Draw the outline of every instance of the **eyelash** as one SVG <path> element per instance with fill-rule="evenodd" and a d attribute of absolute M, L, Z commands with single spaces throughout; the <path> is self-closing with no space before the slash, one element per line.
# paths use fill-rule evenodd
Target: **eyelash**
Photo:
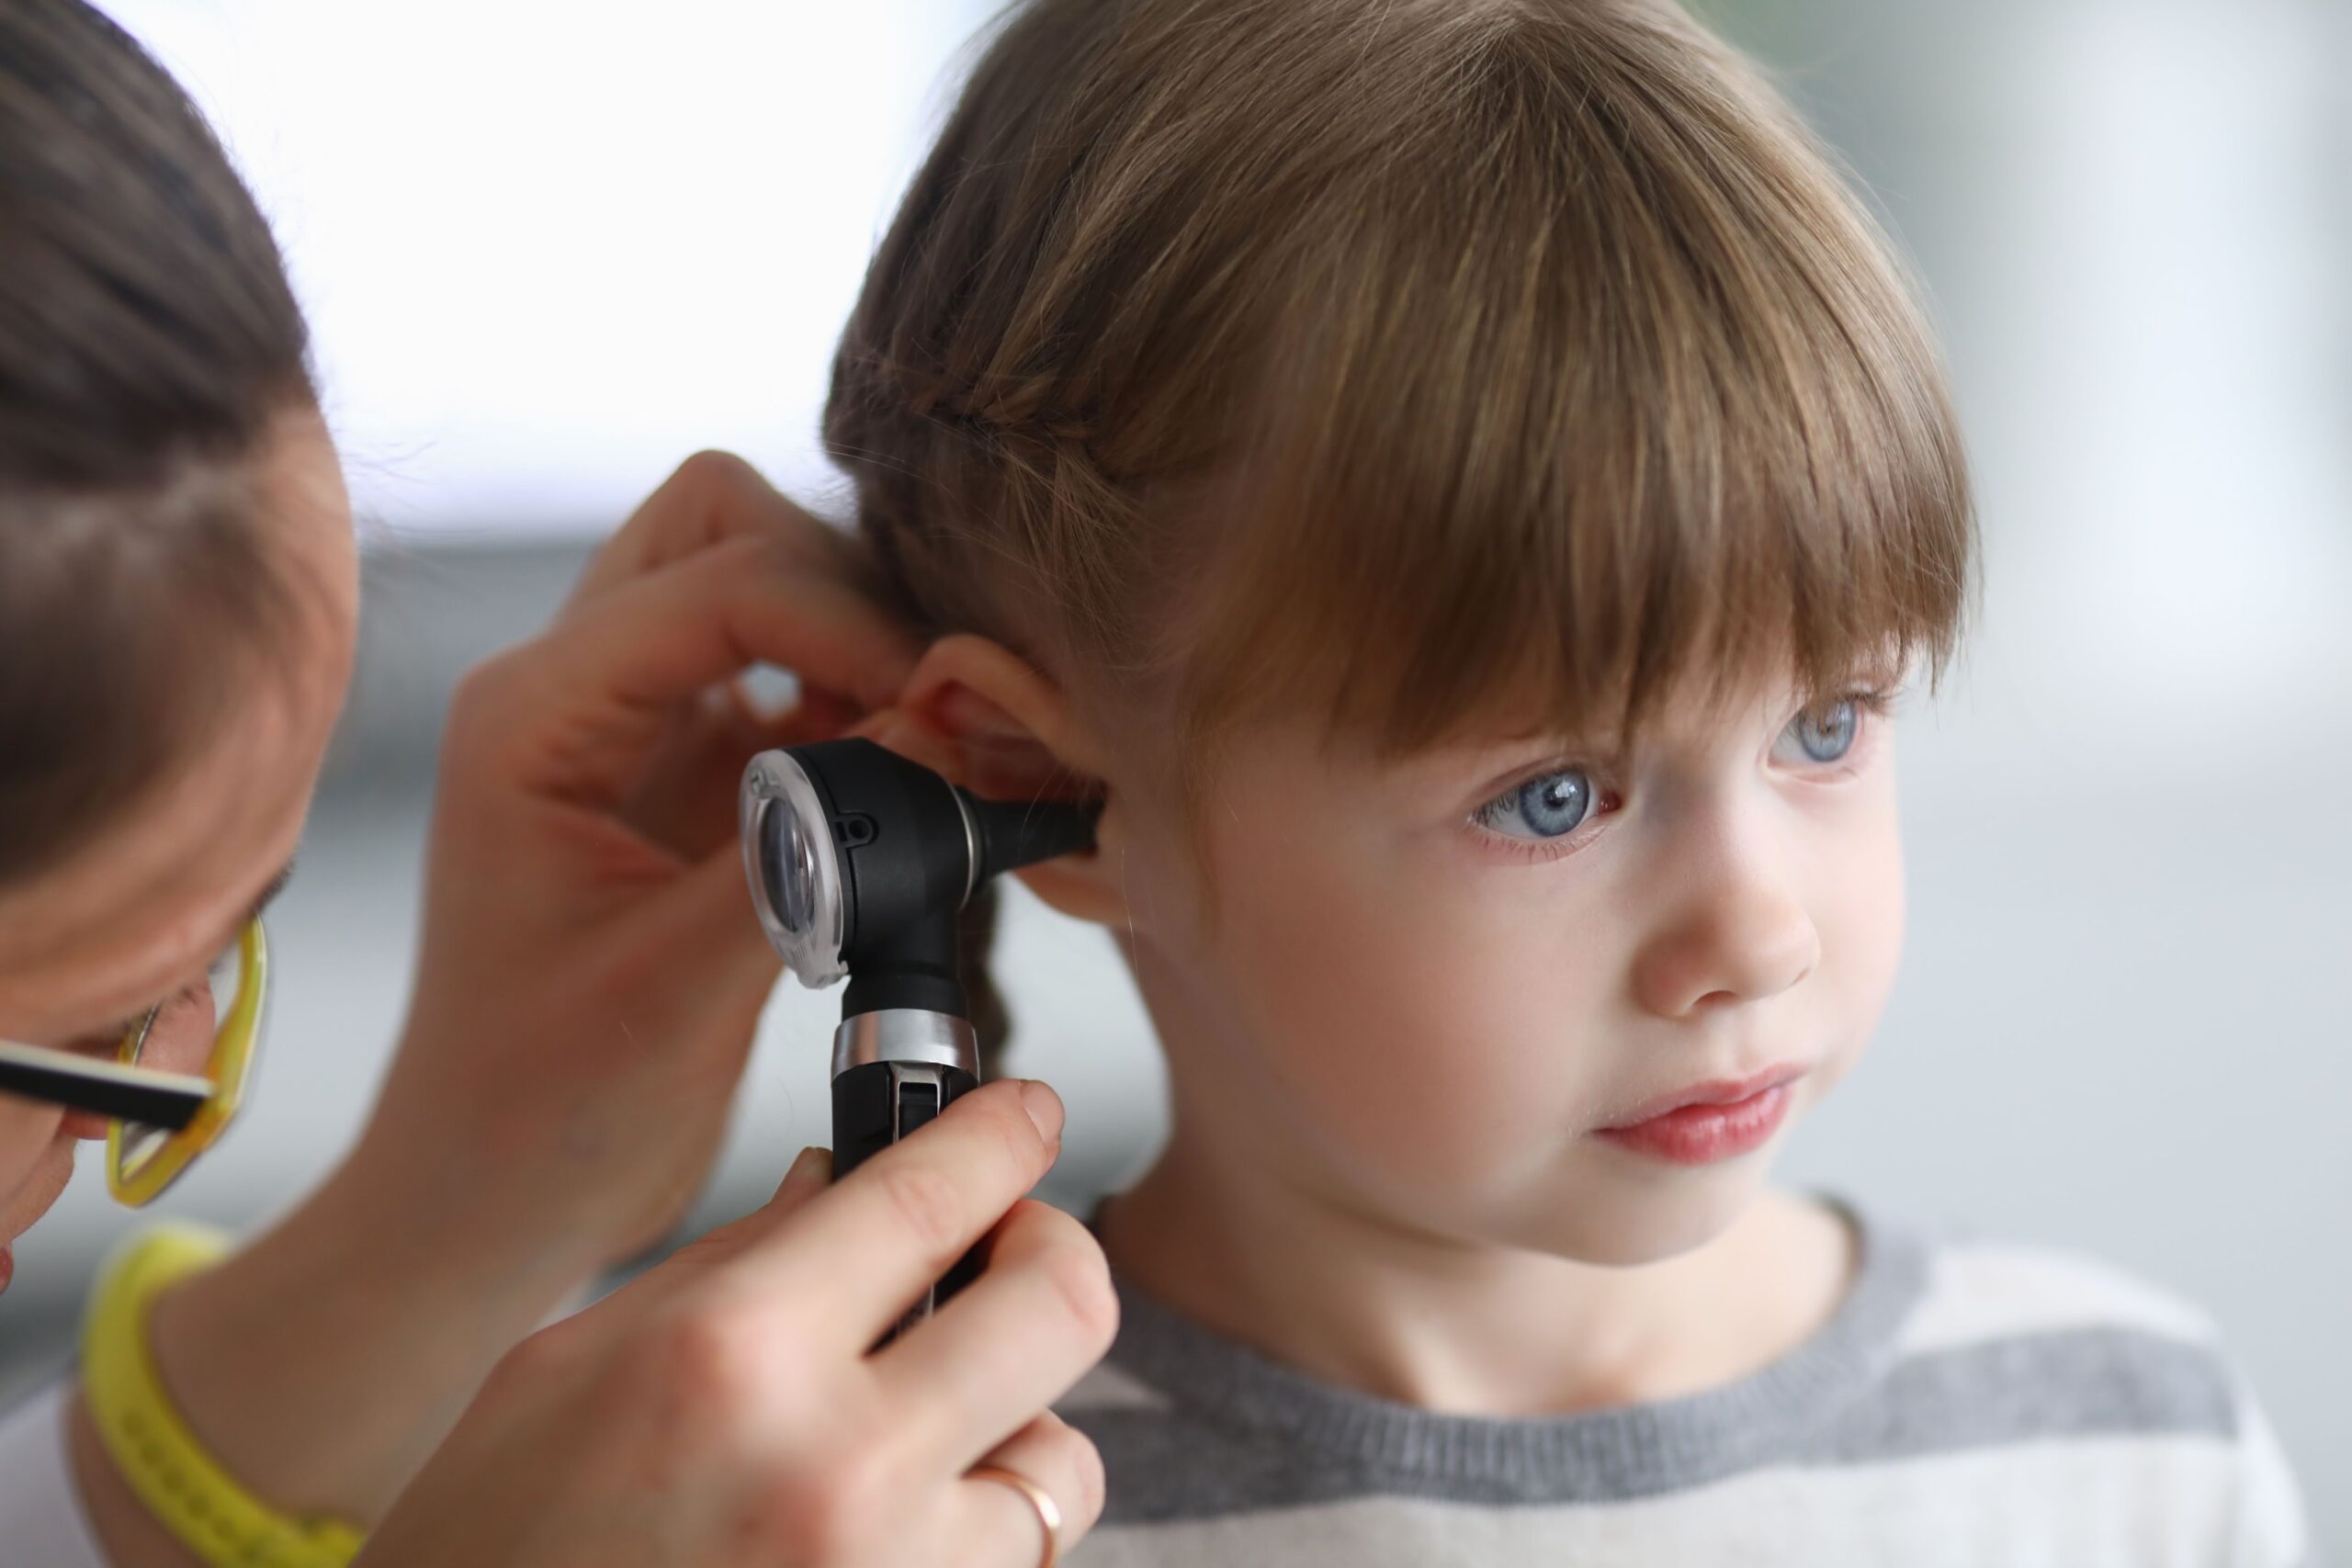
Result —
<path fill-rule="evenodd" d="M 1844 692 L 1832 701 L 1853 705 L 1860 716 L 1856 736 L 1847 752 L 1833 762 L 1810 764 L 1835 778 L 1849 777 L 1860 773 L 1871 756 L 1881 723 L 1892 713 L 1899 694 L 1892 690 L 1873 688 Z"/>
<path fill-rule="evenodd" d="M 125 1038 L 142 1022 L 146 1014 L 142 1012 L 100 1030 L 92 1031 L 70 1043 L 68 1048 L 95 1054 L 102 1050 L 110 1055 L 118 1051 Z"/>
<path fill-rule="evenodd" d="M 200 982 L 193 982 L 157 1004 L 153 1009 L 143 1010 L 102 1030 L 91 1032 L 74 1041 L 70 1048 L 96 1052 L 102 1051 L 112 1053 L 119 1051 L 124 1041 L 145 1022 L 150 1010 L 159 1014 L 168 1011 L 181 998 L 190 994 Z M 226 961 L 225 954 L 208 968 L 208 973 Z"/>
<path fill-rule="evenodd" d="M 1581 850 L 1596 834 L 1600 822 L 1621 808 L 1622 803 L 1615 795 L 1595 784 L 1598 798 L 1592 811 L 1567 834 L 1553 839 L 1530 839 L 1501 833 L 1485 827 L 1477 818 L 1486 808 L 1471 816 L 1465 828 L 1476 840 L 1519 860 L 1534 863 L 1560 860 Z M 1490 807 L 1508 798 L 1528 784 L 1571 768 L 1555 766 L 1530 775 L 1488 803 Z"/>
<path fill-rule="evenodd" d="M 1600 820 L 1623 808 L 1620 796 L 1595 784 L 1600 797 L 1591 813 L 1568 834 L 1551 840 L 1520 838 L 1486 828 L 1478 819 L 1487 808 L 1505 801 L 1528 784 L 1567 771 L 1586 772 L 1579 764 L 1555 762 L 1521 778 L 1465 818 L 1464 830 L 1476 840 L 1523 862 L 1537 863 L 1563 860 L 1585 848 L 1595 835 Z M 1841 693 L 1833 702 L 1851 703 L 1864 717 L 1858 733 L 1847 754 L 1835 762 L 1815 765 L 1840 779 L 1859 773 L 1880 723 L 1892 713 L 1899 693 L 1886 688 L 1867 688 Z"/>

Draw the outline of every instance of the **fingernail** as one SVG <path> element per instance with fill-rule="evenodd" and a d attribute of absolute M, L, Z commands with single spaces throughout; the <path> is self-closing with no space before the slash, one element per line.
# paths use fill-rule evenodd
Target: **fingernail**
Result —
<path fill-rule="evenodd" d="M 1025 1111 L 1046 1144 L 1051 1145 L 1058 1142 L 1065 1120 L 1065 1110 L 1058 1098 L 1050 1088 L 1039 1080 L 1025 1079 L 1021 1081 L 1021 1094 Z"/>
<path fill-rule="evenodd" d="M 798 1153 L 779 1186 L 779 1193 L 797 1192 L 804 1188 L 818 1188 L 822 1187 L 825 1165 L 831 1152 L 822 1146 L 811 1145 L 805 1147 Z"/>

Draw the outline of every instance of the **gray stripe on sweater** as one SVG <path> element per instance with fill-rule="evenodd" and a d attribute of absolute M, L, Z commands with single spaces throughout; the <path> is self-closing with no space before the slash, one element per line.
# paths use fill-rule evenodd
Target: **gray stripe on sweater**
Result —
<path fill-rule="evenodd" d="M 1283 1432 L 1208 1421 L 1186 1411 L 1181 1389 L 1171 1410 L 1070 1408 L 1064 1414 L 1099 1446 L 1109 1478 L 1106 1526 L 1191 1519 L 1383 1495 L 1499 1505 L 1586 1504 L 1636 1499 L 1714 1482 L 1765 1465 L 1836 1466 L 1926 1456 L 2024 1442 L 2120 1435 L 2235 1435 L 2235 1407 L 2225 1364 L 2208 1348 L 2129 1329 L 2093 1328 L 1988 1342 L 1908 1358 L 1802 1429 L 1764 1435 L 1729 1423 L 1715 1444 L 1643 1441 L 1640 1427 L 1617 1426 L 1608 1445 L 1563 1447 L 1557 1467 L 1466 1471 L 1384 1464 L 1320 1450 Z M 1409 1425 L 1418 1416 L 1400 1408 L 1390 1419 Z M 1563 1427 L 1594 1417 L 1558 1417 Z M 1455 1427 L 1459 1417 L 1428 1416 Z"/>

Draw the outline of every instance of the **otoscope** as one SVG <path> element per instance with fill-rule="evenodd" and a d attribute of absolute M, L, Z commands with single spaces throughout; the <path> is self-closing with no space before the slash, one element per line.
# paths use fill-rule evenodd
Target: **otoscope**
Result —
<path fill-rule="evenodd" d="M 739 797 L 741 840 L 754 907 L 769 940 L 804 986 L 818 989 L 849 977 L 831 1055 L 831 1118 L 835 1179 L 933 1119 L 980 1082 L 977 1042 L 957 964 L 958 914 L 979 886 L 993 875 L 1092 846 L 1100 802 L 989 802 L 873 740 L 854 737 L 763 751 L 748 763 Z M 883 1342 L 935 1311 L 976 1276 L 981 1264 L 976 1246 L 907 1313 Z"/>

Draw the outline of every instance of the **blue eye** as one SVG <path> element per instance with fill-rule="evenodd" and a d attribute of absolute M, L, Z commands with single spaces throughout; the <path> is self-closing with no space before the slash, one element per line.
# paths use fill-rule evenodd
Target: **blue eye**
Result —
<path fill-rule="evenodd" d="M 1483 825 L 1517 838 L 1553 839 L 1565 836 L 1584 822 L 1592 811 L 1596 793 L 1589 775 L 1580 770 L 1567 769 L 1540 776 L 1482 807 L 1477 818 Z M 1514 815 L 1531 829 L 1530 833 L 1511 832 L 1505 825 Z"/>
<path fill-rule="evenodd" d="M 1808 761 L 1824 764 L 1838 761 L 1850 751 L 1861 726 L 1859 703 L 1849 698 L 1804 711 L 1790 722 L 1781 738 L 1782 743 L 1793 742 L 1801 756 L 1787 756 L 1778 744 L 1774 752 L 1784 761 Z"/>

